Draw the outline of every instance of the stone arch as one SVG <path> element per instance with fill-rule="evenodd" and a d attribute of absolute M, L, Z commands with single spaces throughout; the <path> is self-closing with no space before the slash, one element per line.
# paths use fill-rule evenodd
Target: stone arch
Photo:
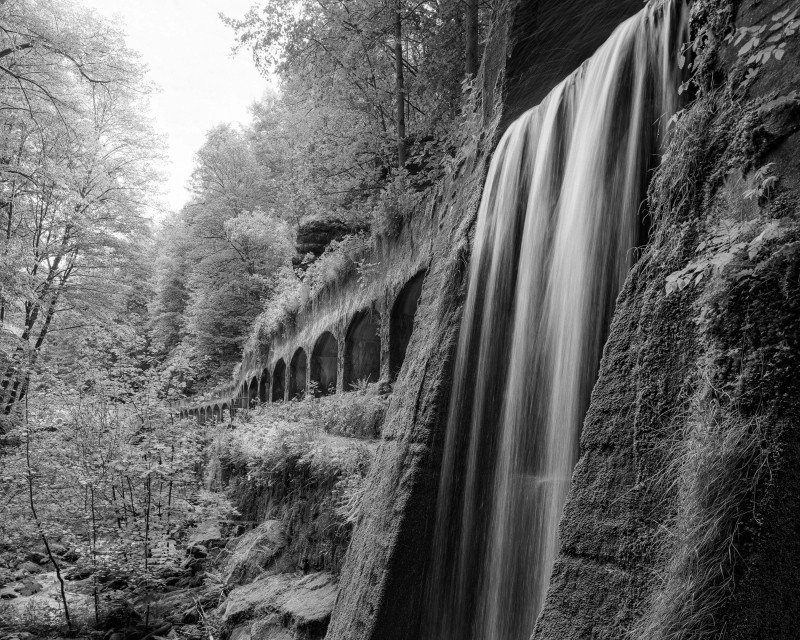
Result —
<path fill-rule="evenodd" d="M 198 424 L 200 425 L 204 425 L 206 421 L 206 413 L 204 408 L 200 408 L 198 411 Z"/>
<path fill-rule="evenodd" d="M 335 391 L 337 385 L 338 353 L 338 341 L 331 332 L 325 331 L 317 340 L 312 351 L 310 376 L 312 381 L 317 383 L 316 396 L 324 396 Z"/>
<path fill-rule="evenodd" d="M 346 334 L 344 357 L 344 390 L 351 390 L 358 381 L 365 379 L 373 383 L 378 381 L 380 377 L 380 357 L 381 353 L 380 330 L 380 321 L 377 313 L 364 311 L 355 315 Z"/>
<path fill-rule="evenodd" d="M 306 392 L 307 370 L 307 357 L 304 349 L 301 347 L 295 351 L 290 363 L 289 380 L 289 398 L 291 399 L 304 396 Z"/>
<path fill-rule="evenodd" d="M 251 380 L 248 388 L 247 397 L 247 407 L 252 409 L 257 404 L 258 398 L 258 391 L 259 385 L 258 378 L 254 376 Z"/>
<path fill-rule="evenodd" d="M 395 381 L 398 375 L 405 358 L 408 345 L 413 331 L 414 319 L 422 289 L 422 285 L 426 272 L 422 271 L 411 278 L 399 293 L 391 310 L 389 329 L 389 364 L 390 380 Z"/>
<path fill-rule="evenodd" d="M 221 420 L 224 421 L 231 411 L 230 407 L 227 403 L 223 403 L 220 410 L 221 412 Z"/>
<path fill-rule="evenodd" d="M 273 371 L 271 401 L 276 402 L 283 401 L 285 397 L 285 390 L 286 368 L 285 361 L 281 358 L 277 362 Z"/>
<path fill-rule="evenodd" d="M 262 370 L 259 380 L 258 393 L 258 399 L 261 404 L 266 403 L 268 399 L 269 384 L 270 380 L 269 372 L 266 368 Z"/>
<path fill-rule="evenodd" d="M 221 411 L 219 405 L 214 405 L 212 409 L 212 414 L 213 422 L 217 423 L 221 421 Z"/>

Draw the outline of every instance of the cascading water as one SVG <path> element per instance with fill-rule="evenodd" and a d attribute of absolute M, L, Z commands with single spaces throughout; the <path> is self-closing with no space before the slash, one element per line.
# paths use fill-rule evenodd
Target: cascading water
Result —
<path fill-rule="evenodd" d="M 557 528 L 578 451 L 578 440 L 618 292 L 632 262 L 633 248 L 647 237 L 642 208 L 649 174 L 657 163 L 668 119 L 677 107 L 680 47 L 687 28 L 686 6 L 677 1 L 648 7 L 620 26 L 590 60 L 550 93 L 543 103 L 514 121 L 500 141 L 489 170 L 480 210 L 469 284 L 458 349 L 438 501 L 435 540 L 429 579 L 429 594 L 420 637 L 430 640 L 528 640 L 542 606 L 557 548 Z"/>

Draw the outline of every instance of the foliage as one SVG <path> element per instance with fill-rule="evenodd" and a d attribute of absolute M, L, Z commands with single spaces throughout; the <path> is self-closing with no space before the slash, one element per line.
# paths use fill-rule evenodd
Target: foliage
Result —
<path fill-rule="evenodd" d="M 737 55 L 747 67 L 747 73 L 741 87 L 745 87 L 753 82 L 760 72 L 760 68 L 772 58 L 777 61 L 781 61 L 786 51 L 786 39 L 794 35 L 800 28 L 800 20 L 798 16 L 798 10 L 790 7 L 772 14 L 768 24 L 755 25 L 751 27 L 743 26 L 738 28 L 725 39 L 738 47 Z"/>
<path fill-rule="evenodd" d="M 104 599 L 117 597 L 114 590 L 105 591 L 102 585 L 112 578 L 114 583 L 127 585 L 132 593 L 145 594 L 160 585 L 163 570 L 177 567 L 183 559 L 181 542 L 188 527 L 228 508 L 202 492 L 197 471 L 203 460 L 207 435 L 190 421 L 175 421 L 157 400 L 158 372 L 154 369 L 144 370 L 134 361 L 121 358 L 109 369 L 102 366 L 106 359 L 95 357 L 93 364 L 82 367 L 80 385 L 70 386 L 55 376 L 40 375 L 32 387 L 27 418 L 17 431 L 29 447 L 30 463 L 26 460 L 25 447 L 6 448 L 0 493 L 0 536 L 14 548 L 37 548 L 39 532 L 73 551 L 80 557 L 78 569 L 87 568 L 94 577 L 93 587 Z M 33 520 L 25 488 L 30 477 L 37 518 Z"/>
<path fill-rule="evenodd" d="M 186 392 L 194 391 L 198 383 L 212 384 L 227 376 L 240 355 L 243 342 L 254 319 L 262 310 L 264 301 L 273 295 L 290 261 L 292 233 L 287 222 L 273 212 L 271 197 L 274 191 L 259 163 L 251 130 L 242 131 L 221 124 L 209 132 L 205 144 L 198 152 L 192 180 L 193 197 L 183 210 L 165 223 L 161 231 L 165 241 L 160 248 L 156 271 L 155 298 L 151 306 L 153 339 Z"/>
<path fill-rule="evenodd" d="M 366 270 L 373 268 L 377 265 L 365 263 L 363 257 L 367 255 L 372 245 L 367 233 L 359 232 L 331 242 L 320 257 L 307 266 L 305 270 L 284 268 L 279 274 L 272 293 L 267 299 L 264 305 L 264 310 L 255 320 L 252 326 L 249 346 L 254 347 L 254 342 L 267 341 L 291 327 L 298 313 L 323 291 L 333 289 L 356 271 L 361 279 Z"/>
<path fill-rule="evenodd" d="M 52 332 L 73 325 L 101 326 L 127 310 L 125 274 L 136 270 L 133 264 L 147 238 L 146 214 L 157 177 L 152 170 L 159 148 L 144 114 L 149 89 L 144 80 L 144 69 L 124 44 L 121 33 L 89 11 L 60 0 L 8 0 L 0 5 L 0 86 L 3 138 L 0 144 L 0 354 L 2 412 L 8 414 L 25 394 L 29 373 Z"/>
<path fill-rule="evenodd" d="M 753 179 L 754 184 L 753 188 L 746 190 L 743 196 L 747 199 L 751 199 L 755 197 L 758 200 L 768 197 L 773 189 L 778 179 L 776 175 L 770 175 L 774 163 L 768 163 L 760 167 L 754 172 Z"/>
<path fill-rule="evenodd" d="M 304 400 L 298 402 L 264 405 L 237 418 L 230 429 L 222 427 L 217 437 L 217 449 L 220 459 L 231 475 L 229 493 L 238 510 L 248 519 L 259 522 L 268 519 L 281 519 L 286 523 L 289 534 L 289 553 L 302 569 L 338 570 L 348 543 L 353 521 L 359 505 L 366 477 L 373 455 L 373 447 L 363 441 L 335 437 L 324 432 L 320 414 L 313 407 L 322 401 Z"/>

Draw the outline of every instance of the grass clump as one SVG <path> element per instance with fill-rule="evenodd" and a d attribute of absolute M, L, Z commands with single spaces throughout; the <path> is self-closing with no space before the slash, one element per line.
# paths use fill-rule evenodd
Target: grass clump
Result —
<path fill-rule="evenodd" d="M 358 390 L 343 394 L 336 394 L 324 397 L 310 404 L 309 412 L 313 420 L 320 424 L 324 430 L 330 433 L 345 436 L 360 438 L 376 438 L 380 436 L 389 402 L 389 396 L 379 392 L 378 385 L 371 383 L 361 386 Z"/>
<path fill-rule="evenodd" d="M 769 451 L 760 417 L 742 417 L 733 406 L 723 409 L 716 401 L 706 400 L 692 412 L 681 438 L 669 453 L 672 462 L 660 480 L 678 503 L 668 527 L 670 542 L 665 547 L 665 558 L 659 586 L 655 590 L 645 615 L 633 629 L 629 637 L 638 640 L 696 640 L 719 636 L 719 611 L 732 592 L 741 551 L 752 541 L 758 524 L 756 509 L 757 493 L 768 470 Z"/>

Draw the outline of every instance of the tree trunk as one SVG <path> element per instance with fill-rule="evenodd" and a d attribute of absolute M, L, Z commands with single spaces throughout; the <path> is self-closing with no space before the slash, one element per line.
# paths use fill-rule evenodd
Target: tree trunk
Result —
<path fill-rule="evenodd" d="M 47 537 L 40 521 L 35 507 L 33 471 L 31 463 L 30 452 L 30 426 L 28 423 L 27 406 L 26 405 L 25 418 L 26 435 L 25 448 L 26 472 L 28 484 L 28 490 L 29 504 L 34 521 L 45 548 L 46 553 L 55 570 L 56 576 L 60 586 L 60 593 L 62 602 L 64 609 L 64 614 L 69 631 L 71 636 L 73 629 L 65 588 L 64 579 L 62 575 L 60 566 L 52 551 Z"/>
<path fill-rule="evenodd" d="M 396 100 L 397 122 L 397 134 L 398 168 L 403 169 L 406 163 L 406 156 L 405 139 L 406 135 L 405 118 L 405 97 L 403 63 L 402 30 L 402 0 L 395 0 L 394 46 L 395 50 L 396 76 Z"/>
<path fill-rule="evenodd" d="M 479 27 L 478 0 L 466 0 L 465 31 L 466 50 L 465 53 L 465 73 L 468 78 L 475 77 L 478 71 L 479 59 L 478 51 Z"/>
<path fill-rule="evenodd" d="M 469 78 L 473 78 L 477 75 L 479 63 L 479 23 L 478 0 L 466 0 L 465 17 L 465 75 Z"/>

